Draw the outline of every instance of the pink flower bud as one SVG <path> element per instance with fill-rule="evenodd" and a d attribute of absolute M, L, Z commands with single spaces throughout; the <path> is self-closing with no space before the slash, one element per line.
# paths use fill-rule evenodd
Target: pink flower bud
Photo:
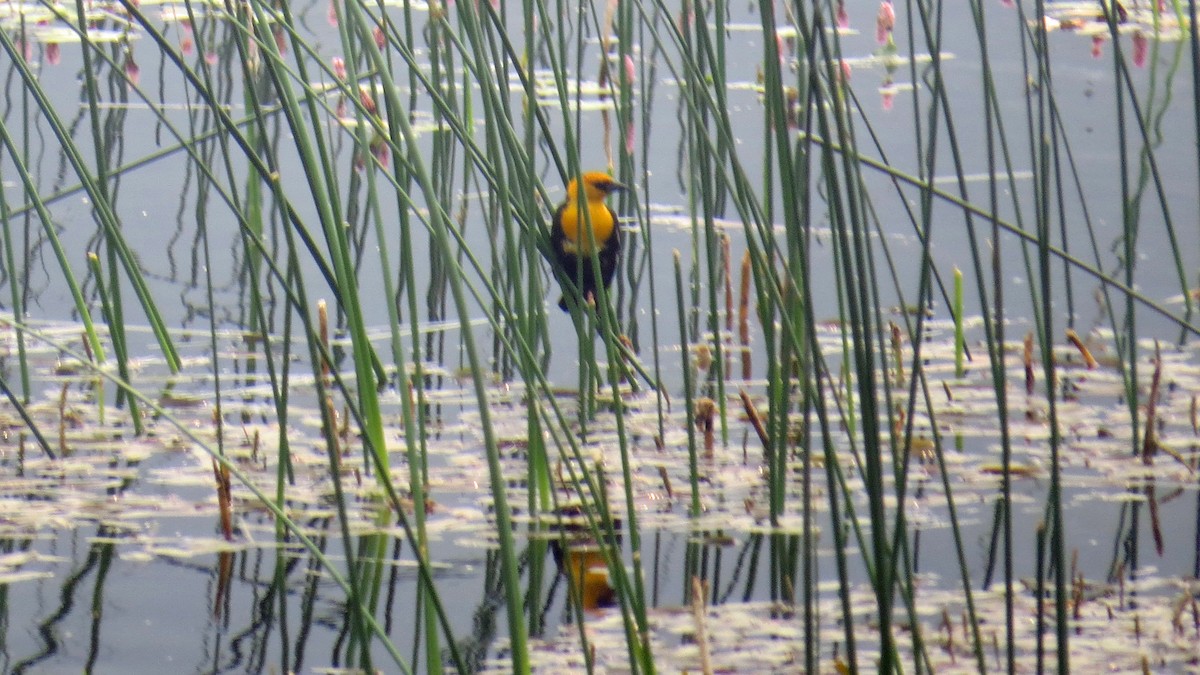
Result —
<path fill-rule="evenodd" d="M 1148 40 L 1144 33 L 1139 30 L 1134 33 L 1132 37 L 1132 48 L 1133 46 L 1132 58 L 1133 64 L 1138 68 L 1144 68 L 1146 64 L 1148 49 Z"/>
<path fill-rule="evenodd" d="M 140 76 L 140 69 L 133 57 L 132 54 L 127 52 L 124 65 L 124 72 L 126 77 L 133 86 L 137 86 L 139 84 Z"/>
<path fill-rule="evenodd" d="M 891 0 L 884 0 L 881 4 L 877 15 L 876 30 L 876 39 L 879 44 L 886 44 L 890 38 L 894 29 L 895 23 L 895 15 L 893 6 Z"/>
<path fill-rule="evenodd" d="M 61 47 L 59 43 L 53 42 L 46 44 L 44 52 L 47 64 L 51 66 L 57 66 L 61 61 Z"/>
<path fill-rule="evenodd" d="M 359 94 L 359 99 L 367 114 L 374 116 L 377 115 L 377 107 L 372 92 L 366 87 L 360 87 Z"/>
<path fill-rule="evenodd" d="M 334 75 L 338 80 L 345 81 L 347 74 L 344 58 L 340 56 L 334 56 L 331 60 L 331 64 Z"/>

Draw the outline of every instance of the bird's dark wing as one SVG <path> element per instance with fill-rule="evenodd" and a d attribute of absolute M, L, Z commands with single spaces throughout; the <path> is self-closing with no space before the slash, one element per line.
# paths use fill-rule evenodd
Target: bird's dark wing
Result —
<path fill-rule="evenodd" d="M 554 257 L 554 261 L 562 273 L 569 278 L 575 279 L 577 272 L 577 258 L 570 245 L 562 225 L 562 215 L 567 206 L 564 202 L 554 213 L 550 235 L 550 243 Z"/>
<path fill-rule="evenodd" d="M 611 235 L 598 252 L 602 281 L 605 288 L 609 287 L 615 275 L 620 256 L 621 246 L 621 233 L 620 220 L 610 207 L 609 212 L 613 219 L 614 224 Z"/>
<path fill-rule="evenodd" d="M 565 278 L 573 281 L 577 278 L 579 262 L 578 257 L 567 249 L 568 242 L 562 224 L 562 215 L 567 206 L 565 202 L 556 209 L 553 216 L 550 237 L 550 244 L 553 255 L 553 264 Z M 587 280 L 590 275 L 590 266 L 585 264 L 585 268 L 582 272 L 585 286 L 587 288 Z M 567 311 L 567 305 L 565 297 L 559 297 L 558 305 L 563 311 Z M 564 295 L 574 290 L 566 283 L 562 283 Z"/>

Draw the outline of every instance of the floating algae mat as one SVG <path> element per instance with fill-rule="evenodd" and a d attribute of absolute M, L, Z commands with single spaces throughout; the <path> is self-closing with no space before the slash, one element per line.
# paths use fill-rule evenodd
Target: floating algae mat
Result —
<path fill-rule="evenodd" d="M 215 554 L 281 547 L 292 557 L 305 554 L 293 540 L 279 540 L 262 498 L 277 491 L 279 434 L 266 370 L 239 332 L 219 335 L 221 438 L 218 444 L 212 360 L 204 340 L 180 338 L 185 370 L 170 375 L 163 362 L 147 357 L 129 365 L 137 385 L 158 407 L 141 405 L 145 433 L 135 435 L 128 405 L 117 406 L 115 388 L 69 354 L 83 354 L 78 325 L 41 325 L 27 347 L 34 392 L 24 410 L 43 437 L 39 442 L 10 400 L 0 406 L 5 439 L 0 526 L 6 554 L 0 557 L 0 584 L 51 584 L 64 555 L 43 545 L 65 531 L 87 531 L 92 541 L 115 545 L 117 559 L 134 564 L 208 559 Z M 810 470 L 811 532 L 818 542 L 812 615 L 827 667 L 843 661 L 842 601 L 851 606 L 859 665 L 869 665 L 879 647 L 876 597 L 860 569 L 850 570 L 850 594 L 842 599 L 834 571 L 824 454 L 804 461 L 801 426 L 792 431 L 791 509 L 771 524 L 763 449 L 746 413 L 764 414 L 763 381 L 728 381 L 727 445 L 697 430 L 696 482 L 691 480 L 685 407 L 678 400 L 661 405 L 656 392 L 624 388 L 621 399 L 638 528 L 656 541 L 655 594 L 677 599 L 650 609 L 651 649 L 661 667 L 792 671 L 803 663 L 804 604 L 769 601 L 753 577 L 765 537 L 803 537 L 802 478 Z M 1129 669 L 1194 667 L 1200 590 L 1190 572 L 1197 550 L 1194 537 L 1200 440 L 1197 425 L 1200 361 L 1195 349 L 1158 348 L 1138 369 L 1139 406 L 1137 424 L 1153 426 L 1153 443 L 1136 443 L 1123 373 L 1103 333 L 1056 347 L 1060 460 L 1071 567 L 1072 665 Z M 988 664 L 1002 663 L 1006 599 L 994 559 L 995 511 L 1003 475 L 996 396 L 980 353 L 956 376 L 950 326 L 928 320 L 920 373 L 933 413 L 915 408 L 906 470 L 887 477 L 907 481 L 903 506 L 911 536 L 913 615 L 897 603 L 897 651 L 908 660 L 918 648 L 938 671 L 976 669 L 976 643 Z M 443 385 L 427 392 L 430 418 L 427 534 L 445 558 L 432 560 L 435 573 L 466 574 L 495 542 L 493 507 L 474 397 L 447 371 L 428 363 L 426 373 Z M 1016 342 L 1006 350 L 1015 539 L 1032 543 L 1044 518 L 1049 466 L 1050 413 L 1039 364 Z M 291 374 L 288 435 L 292 476 L 285 486 L 285 511 L 309 536 L 339 536 L 327 523 L 339 515 L 311 375 Z M 338 462 L 349 534 L 401 534 L 386 510 L 350 425 L 343 426 Z M 1017 661 L 1034 668 L 1038 641 L 1053 650 L 1053 584 L 1037 585 L 1033 550 L 1013 567 Z M 525 505 L 528 392 L 514 383 L 496 383 L 489 392 L 511 505 Z M 601 406 L 578 441 L 584 465 L 600 469 L 614 522 L 627 522 L 617 427 L 612 405 Z M 826 392 L 839 402 L 835 454 L 855 518 L 869 527 L 860 475 L 861 439 L 850 442 L 852 400 L 840 380 Z M 583 613 L 589 652 L 598 668 L 628 659 L 620 610 L 597 607 Z M 715 561 L 703 606 L 679 605 L 681 547 L 698 544 Z M 568 620 L 534 642 L 533 658 L 566 672 L 583 664 L 579 633 Z M 206 447 L 221 449 L 251 485 L 231 481 L 232 536 L 222 535 L 218 482 Z M 408 480 L 398 395 L 384 393 L 392 478 L 402 491 Z M 896 358 L 877 374 L 891 383 L 899 411 L 911 383 L 911 345 L 897 345 Z M 966 596 L 952 553 L 951 499 L 963 541 L 979 635 L 968 628 Z M 576 459 L 553 460 L 560 498 L 573 502 L 568 476 L 579 468 Z M 15 332 L 4 332 L 7 387 L 15 383 Z M 841 329 L 829 323 L 819 337 L 831 354 L 841 348 Z M 909 419 L 894 413 L 890 423 L 900 449 Z M 537 529 L 522 507 L 514 515 L 521 533 Z M 694 483 L 700 513 L 689 515 Z M 558 403 L 569 409 L 577 398 L 559 394 Z M 563 510 L 543 522 L 566 523 Z M 410 568 L 412 560 L 401 555 L 392 564 Z"/>

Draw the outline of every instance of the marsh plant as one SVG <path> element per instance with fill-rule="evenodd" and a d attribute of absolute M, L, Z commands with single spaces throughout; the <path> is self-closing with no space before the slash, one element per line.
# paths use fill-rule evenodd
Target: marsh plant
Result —
<path fill-rule="evenodd" d="M 817 2 L 450 2 L 75 1 L 0 4 L 0 212 L 2 257 L 0 655 L 6 669 L 460 672 L 913 672 L 1195 668 L 1200 626 L 1200 526 L 1197 321 L 1200 47 L 1193 1 L 822 0 Z M 615 279 L 582 280 L 557 265 L 550 218 L 569 181 L 603 171 L 627 188 L 608 198 L 622 225 Z M 586 215 L 570 255 L 596 253 Z M 592 295 L 557 306 L 560 284 Z"/>

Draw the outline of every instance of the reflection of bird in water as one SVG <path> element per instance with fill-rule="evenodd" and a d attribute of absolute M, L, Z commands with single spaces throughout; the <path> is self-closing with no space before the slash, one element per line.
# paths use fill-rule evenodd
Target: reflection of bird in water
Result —
<path fill-rule="evenodd" d="M 596 274 L 593 268 L 592 243 L 596 246 L 595 256 L 599 264 L 599 278 L 606 290 L 614 277 L 620 254 L 620 224 L 615 212 L 604 202 L 607 195 L 626 188 L 604 172 L 586 172 L 579 180 L 573 179 L 568 183 L 566 200 L 554 212 L 550 239 L 555 261 L 564 277 L 578 285 L 582 302 L 594 303 L 596 296 Z M 564 284 L 564 293 L 557 304 L 566 312 L 568 306 L 565 296 L 573 292 L 573 288 Z M 580 181 L 582 186 L 586 216 L 579 208 Z M 586 230 L 590 222 L 591 236 Z"/>
<path fill-rule="evenodd" d="M 603 553 L 597 546 L 571 547 L 563 557 L 560 548 L 555 547 L 556 559 L 562 558 L 559 562 L 560 572 L 569 576 L 572 586 L 579 595 L 581 608 L 586 611 L 592 611 L 614 606 L 616 602 L 615 592 L 610 583 L 608 570 Z"/>
<path fill-rule="evenodd" d="M 582 610 L 591 611 L 614 606 L 616 602 L 615 590 L 610 583 L 609 572 L 604 555 L 604 548 L 609 547 L 612 555 L 619 555 L 621 539 L 621 519 L 612 522 L 613 534 L 604 536 L 603 540 L 609 543 L 601 543 L 594 538 L 587 527 L 577 522 L 582 520 L 582 510 L 575 506 L 562 506 L 557 513 L 568 520 L 564 523 L 562 537 L 550 540 L 550 548 L 559 572 L 570 580 L 571 586 L 578 595 Z"/>

